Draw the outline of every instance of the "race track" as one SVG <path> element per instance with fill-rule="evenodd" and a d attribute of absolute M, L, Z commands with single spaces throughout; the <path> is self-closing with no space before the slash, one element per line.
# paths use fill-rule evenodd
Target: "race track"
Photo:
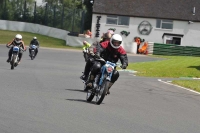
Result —
<path fill-rule="evenodd" d="M 134 74 L 127 72 L 120 72 L 119 80 L 115 83 L 111 89 L 111 95 L 106 96 L 102 104 L 98 105 L 86 102 L 86 94 L 83 90 L 83 83 L 79 78 L 81 75 L 85 65 L 81 51 L 75 50 L 67 50 L 40 48 L 39 53 L 35 60 L 29 60 L 28 51 L 24 53 L 21 64 L 13 70 L 10 69 L 10 65 L 6 62 L 7 58 L 8 50 L 4 45 L 0 45 L 0 133 L 200 133 L 200 95 L 177 87 L 159 82 L 157 78 L 150 78 L 134 76 Z M 135 56 L 129 55 L 129 62 L 141 62 L 157 60 L 159 59 L 145 56 Z"/>

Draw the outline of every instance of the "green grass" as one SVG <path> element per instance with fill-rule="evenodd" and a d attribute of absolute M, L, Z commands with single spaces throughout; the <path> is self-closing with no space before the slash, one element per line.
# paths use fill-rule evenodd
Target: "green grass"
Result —
<path fill-rule="evenodd" d="M 200 80 L 176 80 L 172 81 L 172 83 L 182 86 L 183 86 L 190 89 L 200 92 Z"/>
<path fill-rule="evenodd" d="M 137 73 L 136 75 L 140 76 L 153 77 L 164 77 L 169 78 L 169 77 L 173 78 L 186 77 L 192 77 L 199 78 L 200 76 L 200 57 L 182 56 L 151 56 L 154 57 L 165 58 L 165 60 L 156 61 L 150 62 L 134 63 L 130 63 L 128 67 L 128 69 L 134 70 L 138 72 Z M 180 80 L 173 81 L 172 83 L 195 90 L 200 92 L 200 80 L 184 80 L 180 79 Z"/>
<path fill-rule="evenodd" d="M 74 49 L 81 49 L 81 45 L 80 47 L 77 47 L 67 46 L 65 40 L 55 38 L 46 36 L 45 35 L 41 35 L 39 34 L 26 32 L 16 31 L 0 30 L 0 34 L 1 38 L 0 40 L 0 44 L 6 44 L 11 41 L 12 41 L 12 40 L 15 36 L 17 34 L 21 34 L 23 38 L 22 38 L 25 43 L 26 47 L 27 46 L 31 43 L 30 42 L 35 35 L 38 39 L 40 43 L 41 48 L 42 47 L 57 48 Z"/>

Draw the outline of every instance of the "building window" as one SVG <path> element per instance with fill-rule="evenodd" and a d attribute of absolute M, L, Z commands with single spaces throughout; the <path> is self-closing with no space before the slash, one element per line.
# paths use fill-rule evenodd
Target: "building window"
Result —
<path fill-rule="evenodd" d="M 129 17 L 121 16 L 108 15 L 107 17 L 107 21 L 106 24 L 120 25 L 124 25 L 129 26 Z"/>
<path fill-rule="evenodd" d="M 181 38 L 177 37 L 170 37 L 172 38 L 167 38 L 166 40 L 166 44 L 172 44 L 181 45 Z"/>
<path fill-rule="evenodd" d="M 173 29 L 173 21 L 171 20 L 165 20 L 157 19 L 156 24 L 156 28 L 165 29 Z"/>
<path fill-rule="evenodd" d="M 172 44 L 181 45 L 183 36 L 184 35 L 178 34 L 164 33 L 162 37 L 164 42 L 164 44 Z"/>

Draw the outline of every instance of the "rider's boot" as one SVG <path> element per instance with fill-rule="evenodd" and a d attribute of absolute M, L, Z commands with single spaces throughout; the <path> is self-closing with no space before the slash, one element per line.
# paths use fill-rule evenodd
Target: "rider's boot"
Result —
<path fill-rule="evenodd" d="M 92 88 L 95 76 L 94 75 L 90 75 L 89 79 L 86 84 L 87 86 L 88 87 Z"/>
<path fill-rule="evenodd" d="M 110 94 L 110 91 L 109 90 L 114 83 L 110 82 L 108 88 L 107 93 L 105 94 Z"/>
<path fill-rule="evenodd" d="M 11 60 L 11 57 L 9 56 L 7 60 L 8 64 Z"/>
<path fill-rule="evenodd" d="M 84 75 L 80 76 L 80 79 L 86 81 L 87 80 L 87 76 L 83 74 Z"/>

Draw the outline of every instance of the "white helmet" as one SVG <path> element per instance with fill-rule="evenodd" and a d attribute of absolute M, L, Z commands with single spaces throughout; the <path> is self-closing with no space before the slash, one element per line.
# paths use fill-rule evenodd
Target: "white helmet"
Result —
<path fill-rule="evenodd" d="M 19 34 L 18 33 L 15 37 L 15 41 L 16 43 L 20 43 L 22 39 L 22 36 Z"/>
<path fill-rule="evenodd" d="M 34 37 L 32 38 L 36 40 L 37 38 L 38 37 Z"/>
<path fill-rule="evenodd" d="M 121 35 L 117 34 L 115 34 L 111 37 L 110 42 L 110 43 L 113 48 L 117 49 L 121 46 L 122 40 L 122 39 Z M 117 41 L 119 44 L 116 44 Z"/>

